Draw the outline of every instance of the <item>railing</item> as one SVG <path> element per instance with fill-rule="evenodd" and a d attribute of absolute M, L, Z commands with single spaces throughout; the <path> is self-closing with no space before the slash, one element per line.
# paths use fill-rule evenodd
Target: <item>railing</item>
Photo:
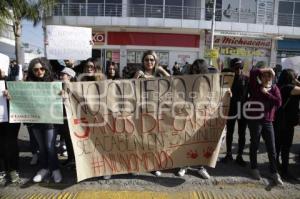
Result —
<path fill-rule="evenodd" d="M 201 20 L 201 14 L 204 11 L 204 17 L 202 20 L 211 20 L 212 12 L 211 8 L 202 9 L 198 7 L 164 5 L 138 4 L 131 4 L 125 5 L 114 3 L 60 3 L 55 6 L 52 13 L 53 16 L 107 16 L 122 17 L 122 8 L 127 8 L 126 12 L 128 17 L 157 18 L 186 19 L 197 20 Z M 246 9 L 237 10 L 223 9 L 216 9 L 216 21 L 238 22 L 243 23 L 273 24 L 274 15 L 278 15 L 278 20 L 277 24 L 283 26 L 291 26 L 300 27 L 300 15 L 294 14 L 273 13 L 272 11 L 264 12 L 262 13 L 252 12 Z"/>
<path fill-rule="evenodd" d="M 72 3 L 68 4 L 67 3 L 63 4 L 58 4 L 54 7 L 53 11 L 53 15 L 56 16 L 112 16 L 121 17 L 122 15 L 122 4 L 105 3 L 87 3 L 89 4 L 83 3 Z"/>

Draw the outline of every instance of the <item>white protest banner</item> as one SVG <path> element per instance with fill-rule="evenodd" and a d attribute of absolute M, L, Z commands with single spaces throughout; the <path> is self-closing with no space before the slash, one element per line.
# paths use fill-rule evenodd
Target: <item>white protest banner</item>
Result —
<path fill-rule="evenodd" d="M 7 104 L 7 100 L 6 97 L 3 96 L 2 93 L 5 89 L 5 81 L 1 80 L 0 83 L 0 122 L 7 122 L 8 120 Z"/>
<path fill-rule="evenodd" d="M 8 75 L 9 61 L 9 57 L 7 55 L 0 53 L 0 68 L 3 72 L 4 71 L 6 76 Z"/>
<path fill-rule="evenodd" d="M 234 76 L 232 73 L 219 74 L 196 75 L 155 79 L 106 81 L 90 82 L 78 82 L 66 84 L 64 90 L 65 104 L 73 147 L 76 161 L 76 168 L 78 181 L 97 176 L 122 174 L 123 173 L 137 173 L 183 167 L 187 166 L 204 165 L 215 167 L 221 144 L 221 138 L 225 136 L 223 130 L 226 123 L 226 117 L 228 112 L 230 99 L 229 92 Z"/>
<path fill-rule="evenodd" d="M 282 65 L 282 69 L 286 69 L 289 68 L 295 70 L 296 73 L 300 74 L 300 56 L 294 56 L 296 57 L 283 58 L 281 59 Z"/>
<path fill-rule="evenodd" d="M 46 54 L 48 59 L 67 59 L 80 60 L 84 60 L 92 56 L 92 46 L 91 44 L 92 32 L 91 28 L 73 27 L 69 26 L 65 26 L 47 25 L 47 37 Z"/>

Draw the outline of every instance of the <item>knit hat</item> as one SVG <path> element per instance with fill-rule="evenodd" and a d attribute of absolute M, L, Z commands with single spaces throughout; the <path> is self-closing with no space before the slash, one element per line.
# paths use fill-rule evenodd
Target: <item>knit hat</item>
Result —
<path fill-rule="evenodd" d="M 66 67 L 59 73 L 61 73 L 66 74 L 73 78 L 74 78 L 76 74 L 74 70 L 70 68 Z"/>

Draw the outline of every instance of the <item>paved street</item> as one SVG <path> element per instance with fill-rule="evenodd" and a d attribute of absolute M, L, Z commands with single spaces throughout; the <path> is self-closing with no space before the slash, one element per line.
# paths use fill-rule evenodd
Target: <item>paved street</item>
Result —
<path fill-rule="evenodd" d="M 300 183 L 296 181 L 286 182 L 284 186 L 280 187 L 274 185 L 269 176 L 267 160 L 267 156 L 263 145 L 260 147 L 258 156 L 259 168 L 262 172 L 263 180 L 259 181 L 252 180 L 249 171 L 249 132 L 247 132 L 247 140 L 245 154 L 245 159 L 248 163 L 247 167 L 243 168 L 234 163 L 225 164 L 219 163 L 215 169 L 209 168 L 208 170 L 212 177 L 208 180 L 200 179 L 195 169 L 190 169 L 187 175 L 181 178 L 175 175 L 177 170 L 172 170 L 164 171 L 162 177 L 156 177 L 151 174 L 140 174 L 136 176 L 126 175 L 113 176 L 111 180 L 104 180 L 101 178 L 96 178 L 77 183 L 75 171 L 62 168 L 64 179 L 61 184 L 54 184 L 51 182 L 46 182 L 38 184 L 34 184 L 29 180 L 36 173 L 37 167 L 31 167 L 29 163 L 31 156 L 29 149 L 28 135 L 26 130 L 23 126 L 19 135 L 21 150 L 21 177 L 28 181 L 22 188 L 10 185 L 0 189 L 0 194 L 1 198 L 50 198 L 54 197 L 65 198 L 235 198 L 300 198 Z M 300 152 L 300 129 L 298 126 L 295 133 L 294 142 L 291 155 L 291 170 L 294 175 L 300 179 L 300 163 L 296 154 Z M 224 157 L 225 145 L 224 143 L 219 157 Z M 234 152 L 236 151 L 237 135 L 234 136 Z M 66 157 L 60 157 L 61 161 Z"/>

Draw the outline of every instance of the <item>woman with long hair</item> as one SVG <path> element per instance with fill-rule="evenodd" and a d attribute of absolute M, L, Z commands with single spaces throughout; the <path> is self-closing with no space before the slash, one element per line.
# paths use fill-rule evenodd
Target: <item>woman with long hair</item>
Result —
<path fill-rule="evenodd" d="M 55 130 L 53 124 L 32 124 L 31 127 L 33 133 L 38 143 L 40 154 L 39 152 L 39 157 L 40 169 L 33 178 L 33 182 L 40 182 L 44 180 L 50 173 L 55 183 L 59 183 L 62 181 L 62 177 L 61 173 L 59 169 L 59 164 L 57 154 L 55 147 L 55 144 L 57 132 Z M 49 82 L 53 81 L 51 73 L 50 66 L 46 59 L 40 58 L 36 58 L 31 61 L 29 65 L 27 81 L 36 82 Z"/>
<path fill-rule="evenodd" d="M 164 70 L 162 66 L 159 66 L 159 60 L 157 54 L 154 52 L 156 51 L 148 50 L 143 54 L 142 61 L 142 68 L 136 72 L 134 78 L 138 79 L 139 78 L 150 78 L 166 76 L 170 76 L 170 74 L 165 70 Z"/>
<path fill-rule="evenodd" d="M 157 54 L 154 52 L 156 51 L 148 50 L 143 54 L 142 61 L 142 69 L 137 71 L 135 75 L 135 77 L 136 79 L 141 78 L 153 78 L 163 76 L 171 76 L 162 68 L 164 67 L 157 65 L 159 64 L 159 60 Z M 161 176 L 161 171 L 156 171 L 153 173 L 157 176 Z"/>
<path fill-rule="evenodd" d="M 276 117 L 274 124 L 275 131 L 276 157 L 278 165 L 279 163 L 279 157 L 281 154 L 281 174 L 282 178 L 287 179 L 291 179 L 292 175 L 288 171 L 289 161 L 289 157 L 290 149 L 292 145 L 294 134 L 294 127 L 298 124 L 299 120 L 299 111 L 300 83 L 297 79 L 296 72 L 292 69 L 284 69 L 281 73 L 278 80 L 278 84 L 277 84 L 280 89 L 281 94 L 282 98 L 282 105 L 277 112 Z"/>
<path fill-rule="evenodd" d="M 116 62 L 109 62 L 106 72 L 106 75 L 107 79 L 111 79 L 113 80 L 120 79 L 118 68 L 117 64 L 114 63 Z"/>
<path fill-rule="evenodd" d="M 78 81 L 98 81 L 106 79 L 104 74 L 102 72 L 102 67 L 99 62 L 99 61 L 94 58 L 89 58 L 81 63 L 83 67 L 83 74 L 80 74 L 78 77 Z"/>

